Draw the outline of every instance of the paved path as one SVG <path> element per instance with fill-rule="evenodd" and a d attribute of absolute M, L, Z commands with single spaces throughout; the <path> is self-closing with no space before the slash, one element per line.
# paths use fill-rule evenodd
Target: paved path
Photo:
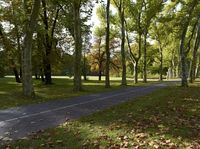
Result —
<path fill-rule="evenodd" d="M 5 110 L 0 110 L 0 142 L 1 144 L 10 139 L 18 139 L 24 137 L 33 132 L 43 129 L 54 127 L 66 121 L 66 119 L 75 119 L 80 117 L 86 115 L 93 113 L 96 111 L 104 109 L 112 106 L 118 104 L 125 102 L 129 100 L 134 100 L 134 98 L 145 95 L 166 86 L 165 84 L 154 84 L 154 85 L 139 87 L 130 87 L 125 89 L 121 89 L 109 92 L 89 95 L 74 97 L 72 99 L 64 100 L 51 101 L 46 103 L 36 104 L 25 106 L 18 107 Z"/>

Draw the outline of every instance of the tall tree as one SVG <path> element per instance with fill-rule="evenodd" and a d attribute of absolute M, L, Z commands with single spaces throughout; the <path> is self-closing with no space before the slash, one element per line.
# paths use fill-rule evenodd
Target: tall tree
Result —
<path fill-rule="evenodd" d="M 166 36 L 169 36 L 170 37 L 167 30 L 167 24 L 159 22 L 158 23 L 159 19 L 158 17 L 153 24 L 152 22 L 151 34 L 153 39 L 157 41 L 159 54 L 159 60 L 160 64 L 159 69 L 159 80 L 162 81 L 163 81 L 163 62 L 164 58 L 163 53 L 164 53 L 163 51 L 167 44 L 168 44 L 168 40 L 166 40 Z"/>
<path fill-rule="evenodd" d="M 82 49 L 82 44 L 81 27 L 81 23 L 80 12 L 81 4 L 81 0 L 73 0 L 73 11 L 74 27 L 74 38 L 75 44 L 74 61 L 74 91 L 80 91 L 82 90 L 81 75 L 81 69 L 82 71 L 81 65 Z"/>
<path fill-rule="evenodd" d="M 13 43 L 4 35 L 3 30 L 3 28 L 0 23 L 0 40 L 3 44 L 3 46 L 6 52 L 5 52 L 7 55 L 9 60 L 10 66 L 12 69 L 15 76 L 16 81 L 17 83 L 21 83 L 21 79 L 19 78 L 19 74 L 14 60 L 13 57 L 14 57 L 13 54 L 12 50 L 15 48 L 11 43 Z"/>
<path fill-rule="evenodd" d="M 187 34 L 189 25 L 192 18 L 192 14 L 199 1 L 197 0 L 191 0 L 193 1 L 189 2 L 188 7 L 188 13 L 183 20 L 182 33 L 181 32 L 180 48 L 181 65 L 182 74 L 181 79 L 181 86 L 184 87 L 188 87 L 187 74 L 187 64 L 186 60 L 188 52 L 190 48 L 188 50 L 188 47 L 190 47 L 190 39 L 188 42 L 187 47 L 185 47 L 186 34 Z"/>
<path fill-rule="evenodd" d="M 60 8 L 57 7 L 55 11 L 55 16 L 51 17 L 54 18 L 50 20 L 49 15 L 50 17 L 47 7 L 48 7 L 46 1 L 47 0 L 42 0 L 43 13 L 43 17 L 42 18 L 45 30 L 45 39 L 43 43 L 46 45 L 44 45 L 45 49 L 44 66 L 45 82 L 45 84 L 51 84 L 52 82 L 51 74 L 52 72 L 51 59 L 53 44 L 54 38 L 54 34 L 56 27 L 58 16 L 59 16 Z M 53 22 L 52 24 L 52 28 L 50 25 L 50 21 Z"/>
<path fill-rule="evenodd" d="M 106 78 L 105 83 L 105 87 L 108 88 L 110 87 L 110 76 L 109 72 L 110 66 L 110 0 L 107 0 L 106 11 L 106 69 L 105 76 Z"/>
<path fill-rule="evenodd" d="M 190 83 L 194 83 L 193 82 L 195 79 L 195 74 L 197 61 L 198 51 L 200 44 L 200 18 L 198 19 L 197 30 L 196 37 L 194 45 L 193 53 L 192 58 L 190 69 Z"/>
<path fill-rule="evenodd" d="M 29 19 L 27 23 L 26 22 L 25 35 L 23 43 L 22 61 L 22 65 L 23 87 L 23 92 L 24 96 L 28 96 L 31 97 L 34 95 L 34 91 L 32 81 L 32 57 L 32 41 L 33 33 L 37 24 L 37 19 L 39 14 L 40 4 L 41 1 L 39 0 L 34 0 L 34 1 L 31 14 Z M 26 2 L 23 3 L 26 5 Z"/>
<path fill-rule="evenodd" d="M 144 19 L 143 28 L 144 43 L 143 50 L 143 82 L 147 82 L 147 40 L 149 32 L 149 28 L 151 24 L 152 20 L 157 14 L 158 13 L 162 10 L 163 6 L 163 1 L 157 0 L 143 0 L 144 6 L 145 7 L 141 9 L 144 10 L 143 14 L 144 12 L 143 19 Z"/>
<path fill-rule="evenodd" d="M 135 84 L 138 83 L 138 68 L 139 60 L 141 59 L 142 53 L 142 9 L 144 5 L 143 1 L 139 1 L 136 3 L 132 3 L 128 4 L 129 8 L 128 14 L 130 14 L 127 16 L 131 16 L 129 18 L 130 21 L 129 22 L 127 17 L 127 21 L 125 18 L 126 33 L 126 36 L 128 44 L 128 46 L 130 57 L 131 60 L 134 68 L 134 82 Z M 137 37 L 136 41 L 138 45 L 137 47 L 139 48 L 134 48 L 137 46 L 132 47 L 130 41 L 134 41 L 131 39 L 130 40 L 129 32 L 136 32 L 137 36 Z"/>
<path fill-rule="evenodd" d="M 121 85 L 127 85 L 126 76 L 126 61 L 125 46 L 125 1 L 123 0 L 113 0 L 113 2 L 115 6 L 116 8 L 117 6 L 118 14 L 120 19 L 121 29 L 121 54 L 122 70 L 122 78 Z"/>
<path fill-rule="evenodd" d="M 94 36 L 97 38 L 95 44 L 94 43 L 94 48 L 97 48 L 98 49 L 98 53 L 97 55 L 98 57 L 96 58 L 98 62 L 97 61 L 98 65 L 98 71 L 99 81 L 101 81 L 103 68 L 103 63 L 105 60 L 105 51 L 102 50 L 105 50 L 101 47 L 103 47 L 102 42 L 104 36 L 105 38 L 105 27 L 104 29 L 101 25 L 100 27 L 96 27 L 94 31 Z"/>

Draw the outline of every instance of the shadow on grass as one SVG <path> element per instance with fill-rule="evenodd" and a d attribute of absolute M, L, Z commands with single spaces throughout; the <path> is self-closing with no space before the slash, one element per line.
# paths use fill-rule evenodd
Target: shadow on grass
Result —
<path fill-rule="evenodd" d="M 20 141 L 12 145 L 26 148 L 28 147 L 43 148 L 50 144 L 53 144 L 55 148 L 63 149 L 67 147 L 71 149 L 88 148 L 137 148 L 200 148 L 200 124 L 199 126 L 200 118 L 200 108 L 199 87 L 192 87 L 185 89 L 178 87 L 171 87 L 167 88 L 130 102 L 90 115 L 75 121 L 70 121 L 57 128 L 48 130 L 43 133 L 38 133 L 34 139 L 27 141 Z"/>
<path fill-rule="evenodd" d="M 105 111 L 99 112 L 88 117 L 82 118 L 79 122 L 81 126 L 90 125 L 89 130 L 94 130 L 94 132 L 90 133 L 89 140 L 94 140 L 87 144 L 93 144 L 94 141 L 98 140 L 99 144 L 104 144 L 107 148 L 117 144 L 117 146 L 123 147 L 127 146 L 127 141 L 130 148 L 133 147 L 137 147 L 139 144 L 145 147 L 153 146 L 152 147 L 160 146 L 180 148 L 183 147 L 191 147 L 196 148 L 200 147 L 200 127 L 199 123 L 200 119 L 200 110 L 199 87 L 193 87 L 186 89 L 173 87 L 141 98 L 139 100 L 131 102 L 118 106 L 112 108 Z M 82 129 L 86 129 L 83 126 Z"/>

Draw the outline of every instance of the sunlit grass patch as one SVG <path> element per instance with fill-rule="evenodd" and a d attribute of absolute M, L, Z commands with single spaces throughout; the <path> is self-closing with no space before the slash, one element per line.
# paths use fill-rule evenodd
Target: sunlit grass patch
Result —
<path fill-rule="evenodd" d="M 111 78 L 111 88 L 107 89 L 105 85 L 104 81 L 98 81 L 98 77 L 88 77 L 88 81 L 83 81 L 83 91 L 81 92 L 74 92 L 73 89 L 73 82 L 72 78 L 66 77 L 53 77 L 53 84 L 51 85 L 45 85 L 40 81 L 42 80 L 36 80 L 34 79 L 35 98 L 27 98 L 22 95 L 22 84 L 20 84 L 16 83 L 14 77 L 9 76 L 9 77 L 4 78 L 0 78 L 0 109 L 3 109 L 11 107 L 29 104 L 35 103 L 39 103 L 52 100 L 63 99 L 68 99 L 66 98 L 77 96 L 90 94 L 94 93 L 105 92 L 122 88 L 122 86 L 120 86 L 121 82 L 120 78 Z M 129 86 L 134 86 L 133 80 L 131 79 L 127 79 L 128 85 Z M 140 83 L 135 86 L 144 85 L 144 83 Z"/>

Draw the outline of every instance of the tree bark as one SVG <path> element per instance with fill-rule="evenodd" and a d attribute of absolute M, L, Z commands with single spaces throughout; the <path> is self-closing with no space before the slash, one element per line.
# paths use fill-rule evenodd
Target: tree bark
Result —
<path fill-rule="evenodd" d="M 121 23 L 121 53 L 122 69 L 122 80 L 121 85 L 125 86 L 127 85 L 126 76 L 126 63 L 125 48 L 125 25 L 124 10 L 124 0 L 120 0 L 120 7 L 118 8 L 119 10 L 120 19 Z"/>
<path fill-rule="evenodd" d="M 147 48 L 146 50 L 147 42 L 147 31 L 145 31 L 144 36 L 144 45 L 143 58 L 143 82 L 146 83 L 147 83 Z"/>
<path fill-rule="evenodd" d="M 88 80 L 87 79 L 87 74 L 86 61 L 85 51 L 84 51 L 83 64 L 83 71 L 84 81 Z"/>
<path fill-rule="evenodd" d="M 191 16 L 196 4 L 199 2 L 197 0 L 193 0 L 192 3 L 191 8 L 189 8 L 188 16 L 186 18 L 185 23 L 182 30 L 181 40 L 180 44 L 180 48 L 181 64 L 182 75 L 181 78 L 182 76 L 181 81 L 181 86 L 184 87 L 188 87 L 187 74 L 187 63 L 186 59 L 187 57 L 187 53 L 186 49 L 184 45 L 185 44 L 186 32 L 187 34 L 189 24 L 191 20 Z"/>
<path fill-rule="evenodd" d="M 47 12 L 46 4 L 46 0 L 42 0 L 43 14 L 43 18 L 44 16 L 43 20 L 45 27 L 45 32 L 46 30 L 45 37 L 45 44 L 46 54 L 44 60 L 45 64 L 44 62 L 44 68 L 45 80 L 45 84 L 52 84 L 51 71 L 51 61 L 50 63 L 51 49 L 52 47 L 50 42 L 49 31 L 48 19 Z"/>
<path fill-rule="evenodd" d="M 163 81 L 163 50 L 160 44 L 160 73 L 159 80 L 162 81 Z"/>
<path fill-rule="evenodd" d="M 97 80 L 101 81 L 102 71 L 102 63 L 101 50 L 101 43 L 102 39 L 100 37 L 99 41 L 98 45 L 99 43 L 98 54 L 98 61 L 99 73 L 98 71 L 99 79 Z"/>
<path fill-rule="evenodd" d="M 53 21 L 52 29 L 50 30 L 49 24 L 48 20 L 49 21 L 47 9 L 46 2 L 46 0 L 42 0 L 43 14 L 43 22 L 45 26 L 45 32 L 46 30 L 45 37 L 45 46 L 46 54 L 44 60 L 45 64 L 44 65 L 45 83 L 46 84 L 52 84 L 52 79 L 51 75 L 52 71 L 51 60 L 51 56 L 53 43 L 54 33 L 56 27 L 57 21 L 59 14 L 60 9 L 59 8 L 56 10 L 55 17 Z"/>
<path fill-rule="evenodd" d="M 32 81 L 32 46 L 32 39 L 33 33 L 37 24 L 37 19 L 39 14 L 40 4 L 40 0 L 35 0 L 33 6 L 33 7 L 29 21 L 27 23 L 26 27 L 24 40 L 23 45 L 22 60 L 23 84 L 23 92 L 24 96 L 32 97 L 34 95 L 34 91 Z"/>
<path fill-rule="evenodd" d="M 133 53 L 131 49 L 131 46 L 129 41 L 129 37 L 127 31 L 126 32 L 126 36 L 128 44 L 129 54 L 130 52 L 130 57 L 132 61 L 134 69 L 134 83 L 137 84 L 138 82 L 138 64 L 141 57 L 141 48 L 142 36 L 141 38 L 142 34 L 141 36 L 141 31 L 139 31 L 139 44 L 138 42 L 139 48 L 138 57 L 136 57 Z M 127 28 L 127 24 L 125 20 L 125 24 Z M 139 27 L 141 30 L 140 25 L 140 21 L 139 23 Z M 140 14 L 139 16 L 139 21 L 140 19 Z"/>
<path fill-rule="evenodd" d="M 74 61 L 74 91 L 80 91 L 82 90 L 81 73 L 81 65 L 82 45 L 81 28 L 80 10 L 80 2 L 81 4 L 80 0 L 74 0 L 73 3 L 74 26 L 74 36 L 75 44 Z"/>
<path fill-rule="evenodd" d="M 105 73 L 106 78 L 105 83 L 105 87 L 108 88 L 110 87 L 110 76 L 109 72 L 110 66 L 110 53 L 109 44 L 110 38 L 109 40 L 110 36 L 110 17 L 109 13 L 110 9 L 110 0 L 107 0 L 106 13 L 106 26 L 107 24 L 106 29 L 106 73 L 105 71 L 106 75 Z"/>
<path fill-rule="evenodd" d="M 198 56 L 198 63 L 196 67 L 195 78 L 198 78 L 199 77 L 200 67 L 200 53 Z"/>
<path fill-rule="evenodd" d="M 137 84 L 138 82 L 138 60 L 136 60 L 134 64 L 134 83 Z"/>
<path fill-rule="evenodd" d="M 102 72 L 100 68 L 99 70 L 99 74 L 98 72 L 99 77 L 98 80 L 101 81 L 102 79 L 101 80 L 102 74 Z"/>
<path fill-rule="evenodd" d="M 18 71 L 15 64 L 13 59 L 11 59 L 11 63 L 12 67 L 11 65 L 15 78 L 16 82 L 18 83 L 22 83 L 20 78 L 19 75 Z"/>
<path fill-rule="evenodd" d="M 197 61 L 198 50 L 200 45 L 200 18 L 199 21 L 197 28 L 197 32 L 195 41 L 194 46 L 193 54 L 190 68 L 190 83 L 193 83 L 195 79 L 195 72 Z"/>

